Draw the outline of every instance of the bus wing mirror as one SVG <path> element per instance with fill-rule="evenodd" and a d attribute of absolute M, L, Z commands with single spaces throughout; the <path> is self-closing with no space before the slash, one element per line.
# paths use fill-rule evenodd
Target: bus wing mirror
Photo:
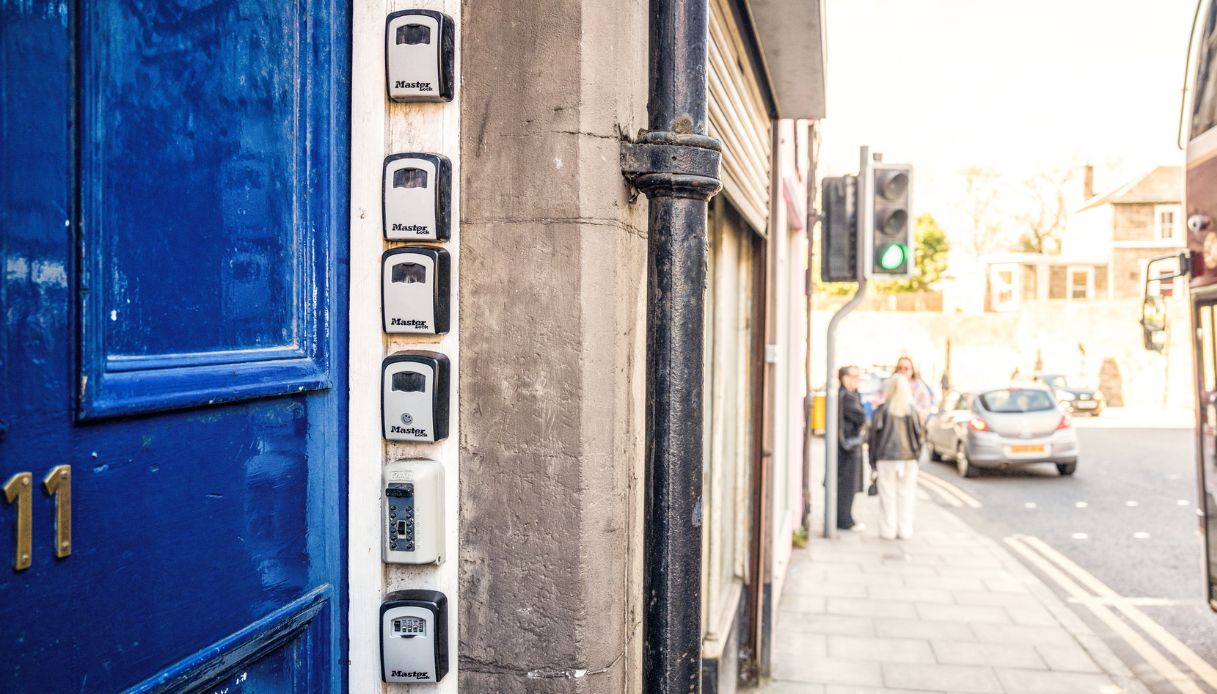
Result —
<path fill-rule="evenodd" d="M 1174 296 L 1176 278 L 1187 278 L 1191 273 L 1191 253 L 1185 252 L 1152 258 L 1146 266 L 1142 296 L 1141 325 L 1143 329 L 1143 341 L 1145 349 L 1160 352 L 1164 351 L 1167 338 L 1167 313 L 1166 298 Z"/>
<path fill-rule="evenodd" d="M 1164 350 L 1166 339 L 1166 301 L 1161 295 L 1151 295 L 1144 298 L 1142 308 L 1141 325 L 1143 329 L 1143 341 L 1146 349 L 1160 352 Z"/>

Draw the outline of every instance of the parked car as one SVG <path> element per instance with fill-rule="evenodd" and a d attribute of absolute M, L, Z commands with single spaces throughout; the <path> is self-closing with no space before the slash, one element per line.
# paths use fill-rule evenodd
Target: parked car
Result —
<path fill-rule="evenodd" d="M 1043 383 L 987 389 L 949 391 L 940 408 L 927 424 L 927 439 L 932 459 L 954 461 L 960 476 L 976 477 L 980 468 L 1004 468 L 1033 464 L 1054 464 L 1062 476 L 1075 473 L 1079 451 L 1078 441 L 1069 413 L 1060 409 L 1052 389 Z"/>
<path fill-rule="evenodd" d="M 1101 392 L 1069 381 L 1064 374 L 1043 373 L 1035 376 L 1039 381 L 1049 386 L 1054 392 L 1058 402 L 1070 412 L 1075 414 L 1083 413 L 1093 416 L 1099 416 L 1105 404 Z"/>

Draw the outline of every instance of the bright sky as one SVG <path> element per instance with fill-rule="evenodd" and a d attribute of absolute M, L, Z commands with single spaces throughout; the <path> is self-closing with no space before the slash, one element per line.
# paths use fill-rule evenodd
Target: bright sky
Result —
<path fill-rule="evenodd" d="M 990 167 L 1020 178 L 1041 167 L 1055 168 L 1091 162 L 1097 165 L 1096 184 L 1099 193 L 1159 164 L 1183 163 L 1175 142 L 1183 66 L 1196 0 L 828 0 L 827 119 L 823 122 L 822 176 L 856 172 L 859 145 L 868 144 L 890 161 L 915 165 L 914 203 L 919 212 L 932 212 L 949 232 L 959 223 L 960 171 L 970 166 Z"/>

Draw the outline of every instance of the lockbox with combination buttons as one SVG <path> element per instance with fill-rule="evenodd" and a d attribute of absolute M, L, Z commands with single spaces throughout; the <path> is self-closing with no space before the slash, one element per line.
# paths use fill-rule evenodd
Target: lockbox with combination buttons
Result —
<path fill-rule="evenodd" d="M 440 334 L 449 332 L 450 300 L 450 256 L 445 249 L 420 246 L 412 246 L 387 250 L 382 257 L 382 323 L 384 332 L 393 334 L 404 333 Z"/>
<path fill-rule="evenodd" d="M 451 101 L 454 95 L 455 23 L 451 17 L 433 10 L 414 9 L 391 13 L 386 19 L 386 65 L 388 98 L 400 102 L 431 101 Z"/>
<path fill-rule="evenodd" d="M 383 164 L 382 203 L 383 231 L 386 240 L 430 240 L 443 241 L 450 239 L 451 199 L 451 161 L 442 155 L 429 153 L 399 153 L 386 157 Z"/>
<path fill-rule="evenodd" d="M 419 350 L 398 351 L 382 361 L 382 434 L 387 440 L 428 442 L 442 440 L 448 436 L 449 420 L 449 359 L 441 353 Z"/>
<path fill-rule="evenodd" d="M 435 682 L 441 681 L 448 671 L 448 621 L 446 596 L 438 591 L 414 589 L 390 592 L 380 606 L 380 650 L 383 682 L 390 683 Z"/>
<path fill-rule="evenodd" d="M 388 463 L 383 471 L 384 499 L 382 517 L 382 560 L 386 563 L 411 564 L 430 564 L 443 562 L 444 527 L 444 469 L 438 461 L 427 459 L 406 459 Z"/>

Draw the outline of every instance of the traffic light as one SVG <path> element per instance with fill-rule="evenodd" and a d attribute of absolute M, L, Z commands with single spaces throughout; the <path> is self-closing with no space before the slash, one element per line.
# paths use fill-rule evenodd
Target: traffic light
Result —
<path fill-rule="evenodd" d="M 822 253 L 821 258 L 821 276 L 823 282 L 858 282 L 858 245 L 857 176 L 823 178 L 821 228 Z"/>
<path fill-rule="evenodd" d="M 907 165 L 895 165 L 876 162 L 871 168 L 871 184 L 866 192 L 872 217 L 873 230 L 869 247 L 871 253 L 869 262 L 870 276 L 888 278 L 910 277 L 913 270 L 913 240 L 910 203 L 912 167 Z"/>

